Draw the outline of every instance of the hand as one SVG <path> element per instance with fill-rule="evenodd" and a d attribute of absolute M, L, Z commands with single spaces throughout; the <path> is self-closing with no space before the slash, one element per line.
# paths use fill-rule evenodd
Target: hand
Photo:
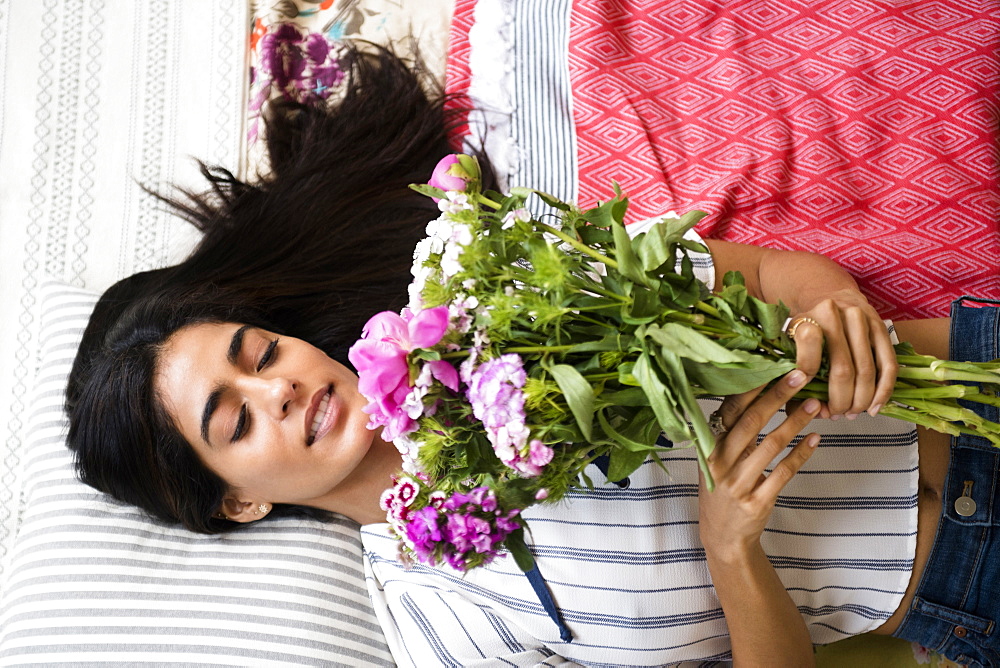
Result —
<path fill-rule="evenodd" d="M 819 369 L 825 340 L 830 357 L 829 396 L 827 404 L 821 408 L 820 416 L 836 419 L 844 414 L 851 420 L 866 409 L 873 416 L 888 402 L 896 379 L 898 364 L 888 332 L 882 319 L 858 290 L 843 289 L 829 295 L 794 314 L 792 321 L 807 317 L 818 323 L 819 328 L 807 321 L 799 324 L 794 337 L 797 348 L 796 364 L 799 369 L 812 377 Z"/>
<path fill-rule="evenodd" d="M 751 549 L 759 549 L 759 539 L 770 516 L 779 493 L 810 457 L 819 441 L 817 433 L 807 436 L 765 477 L 765 468 L 809 422 L 820 411 L 820 402 L 811 398 L 794 411 L 757 446 L 756 438 L 769 420 L 808 380 L 807 374 L 795 369 L 769 390 L 761 394 L 763 388 L 726 398 L 720 410 L 723 423 L 729 429 L 720 436 L 707 462 L 715 483 L 715 491 L 707 492 L 703 477 L 699 492 L 699 528 L 702 541 L 707 553 L 715 558 L 730 559 L 749 554 Z"/>

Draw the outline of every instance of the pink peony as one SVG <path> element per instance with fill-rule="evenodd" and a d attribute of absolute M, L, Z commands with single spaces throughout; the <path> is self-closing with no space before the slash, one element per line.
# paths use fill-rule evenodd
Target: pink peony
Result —
<path fill-rule="evenodd" d="M 462 167 L 456 154 L 450 154 L 439 161 L 434 169 L 428 185 L 435 187 L 447 192 L 449 191 L 464 192 L 471 177 Z"/>
<path fill-rule="evenodd" d="M 375 315 L 365 325 L 361 339 L 352 346 L 347 356 L 357 370 L 359 391 L 372 402 L 364 410 L 371 415 L 370 427 L 384 426 L 383 438 L 390 440 L 416 430 L 416 421 L 409 416 L 403 406 L 410 391 L 408 353 L 419 348 L 430 348 L 439 342 L 447 330 L 449 318 L 448 307 L 442 306 L 431 309 L 423 310 L 414 315 L 407 311 L 401 315 L 391 312 L 383 312 Z M 458 373 L 450 363 L 442 360 L 425 362 L 433 377 L 452 390 L 458 390 Z"/>

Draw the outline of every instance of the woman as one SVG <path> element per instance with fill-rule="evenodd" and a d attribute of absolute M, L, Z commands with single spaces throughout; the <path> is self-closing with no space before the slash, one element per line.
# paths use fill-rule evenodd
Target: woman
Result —
<path fill-rule="evenodd" d="M 538 559 L 575 640 L 560 640 L 535 599 L 524 611 L 523 577 L 499 565 L 474 572 L 462 583 L 439 569 L 400 570 L 387 555 L 379 496 L 401 464 L 396 449 L 366 428 L 367 417 L 345 354 L 370 314 L 404 305 L 411 250 L 435 209 L 405 184 L 423 181 L 447 148 L 442 103 L 426 99 L 415 76 L 387 53 L 371 59 L 355 56 L 350 91 L 336 111 L 283 106 L 268 130 L 273 174 L 259 185 L 241 183 L 227 173 L 205 169 L 212 192 L 172 204 L 207 234 L 190 258 L 179 265 L 125 279 L 103 295 L 84 336 L 67 391 L 71 444 L 83 481 L 163 518 L 206 533 L 281 514 L 339 512 L 363 524 L 375 606 L 399 662 L 556 662 L 557 653 L 582 662 L 657 664 L 682 658 L 726 658 L 749 664 L 794 665 L 811 663 L 813 637 L 822 636 L 823 609 L 798 605 L 762 545 L 794 531 L 765 526 L 781 509 L 780 491 L 804 478 L 795 474 L 817 452 L 815 436 L 803 437 L 767 476 L 764 469 L 815 416 L 862 435 L 871 430 L 862 412 L 876 413 L 887 400 L 895 375 L 891 346 L 881 321 L 846 274 L 821 257 L 708 241 L 716 272 L 740 269 L 753 295 L 788 303 L 797 319 L 798 368 L 770 390 L 727 399 L 720 410 L 724 429 L 710 463 L 718 489 L 698 493 L 697 478 L 687 474 L 698 504 L 687 504 L 688 518 L 641 533 L 688 547 L 687 572 L 661 562 L 656 573 L 679 573 L 673 589 L 698 590 L 700 612 L 656 624 L 643 605 L 662 605 L 655 587 L 621 593 L 612 604 L 636 608 L 618 617 L 643 621 L 617 627 L 636 636 L 603 645 L 595 635 L 609 626 L 583 619 L 581 609 L 563 602 L 612 574 L 580 572 L 586 558 L 568 559 L 567 583 Z M 939 582 L 917 590 L 934 542 L 933 526 L 940 516 L 949 446 L 938 436 L 921 434 L 919 495 L 913 470 L 900 470 L 892 498 L 915 496 L 888 533 L 898 586 L 877 593 L 877 605 L 865 605 L 860 625 L 835 631 L 840 636 L 873 628 L 921 641 L 990 666 L 997 650 L 985 625 L 953 622 L 988 618 L 979 607 L 956 613 Z M 806 402 L 782 418 L 778 411 L 818 369 L 824 341 L 831 357 L 829 403 Z M 949 322 L 941 320 L 897 323 L 899 334 L 925 352 L 946 357 Z M 824 565 L 818 587 L 807 576 L 795 590 L 842 591 L 856 574 Z M 535 547 L 546 545 L 549 508 L 541 507 L 532 515 Z M 915 460 L 915 439 L 904 435 L 896 450 L 904 462 Z M 451 615 L 427 624 L 422 609 L 439 601 Z M 908 611 L 912 602 L 937 606 L 928 618 Z M 636 504 L 612 499 L 610 511 L 626 513 Z M 757 446 L 757 436 L 775 415 L 777 427 Z M 493 629 L 475 629 L 475 614 L 483 614 Z M 996 470 L 994 451 L 984 450 L 993 462 L 971 470 Z M 683 451 L 677 451 L 675 475 L 682 477 Z M 812 526 L 808 544 L 819 544 L 821 532 Z M 933 625 L 946 609 L 952 626 Z M 846 497 L 855 476 L 841 475 Z M 633 563 L 620 563 L 615 570 L 632 573 Z M 647 507 L 682 507 L 668 502 Z"/>

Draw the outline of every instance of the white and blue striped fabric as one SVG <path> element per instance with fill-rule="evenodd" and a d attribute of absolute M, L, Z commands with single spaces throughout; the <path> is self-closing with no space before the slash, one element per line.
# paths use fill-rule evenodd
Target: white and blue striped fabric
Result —
<path fill-rule="evenodd" d="M 65 443 L 67 425 L 63 407 L 66 379 L 97 294 L 54 280 L 39 287 L 40 351 L 35 389 L 30 399 L 20 489 L 14 489 L 19 525 L 0 584 L 0 666 L 133 666 L 137 665 L 232 666 L 391 666 L 393 662 L 369 602 L 365 584 L 357 523 L 342 518 L 331 522 L 284 518 L 219 536 L 200 535 L 154 521 L 137 509 L 116 502 L 76 480 L 73 458 Z"/>
<path fill-rule="evenodd" d="M 564 643 L 527 580 L 510 557 L 463 575 L 446 568 L 406 567 L 397 561 L 396 546 L 383 523 L 362 527 L 369 590 L 395 661 L 401 666 L 558 665 L 568 661 L 590 666 L 657 666 L 690 661 L 711 663 L 730 659 L 730 645 L 723 613 L 714 591 L 698 534 L 698 467 L 694 450 L 680 447 L 660 457 L 669 475 L 650 459 L 633 475 L 626 490 L 607 483 L 552 506 L 537 506 L 527 511 L 532 552 L 574 640 Z M 853 421 L 815 421 L 807 428 L 824 436 L 818 450 L 781 494 L 761 543 L 807 624 L 814 643 L 824 644 L 877 628 L 898 607 L 911 574 L 916 541 L 918 460 L 915 429 L 904 422 L 864 415 Z M 701 280 L 714 283 L 710 255 L 694 257 Z M 597 483 L 605 479 L 594 466 L 587 473 Z M 701 402 L 706 415 L 717 407 L 717 401 Z M 647 228 L 648 221 L 629 227 L 634 234 Z M 778 414 L 765 432 L 785 416 Z"/>

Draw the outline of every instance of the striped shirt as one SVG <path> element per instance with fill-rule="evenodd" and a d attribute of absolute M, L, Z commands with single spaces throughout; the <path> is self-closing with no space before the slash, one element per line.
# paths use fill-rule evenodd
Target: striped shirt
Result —
<path fill-rule="evenodd" d="M 396 544 L 382 523 L 362 527 L 369 591 L 394 658 L 401 666 L 556 665 L 567 661 L 592 666 L 659 666 L 688 661 L 711 662 L 730 659 L 730 644 L 723 613 L 714 590 L 698 534 L 698 465 L 693 449 L 680 447 L 659 456 L 666 472 L 650 458 L 632 475 L 626 489 L 607 483 L 596 466 L 587 471 L 596 489 L 572 494 L 558 504 L 534 506 L 523 514 L 530 524 L 528 540 L 538 566 L 574 639 L 564 643 L 526 578 L 509 556 L 463 575 L 447 568 L 405 567 L 396 560 Z M 806 429 L 823 435 L 819 448 L 781 494 L 760 542 L 805 621 L 813 641 L 821 645 L 876 628 L 898 607 L 912 571 L 917 519 L 917 453 L 915 428 L 897 420 L 863 415 L 854 421 L 816 420 Z M 700 255 L 695 262 L 701 278 L 711 285 L 713 276 L 710 255 Z M 715 400 L 702 401 L 706 416 L 718 406 Z M 764 431 L 772 429 L 784 416 L 780 413 Z M 629 226 L 633 234 L 646 226 Z"/>

